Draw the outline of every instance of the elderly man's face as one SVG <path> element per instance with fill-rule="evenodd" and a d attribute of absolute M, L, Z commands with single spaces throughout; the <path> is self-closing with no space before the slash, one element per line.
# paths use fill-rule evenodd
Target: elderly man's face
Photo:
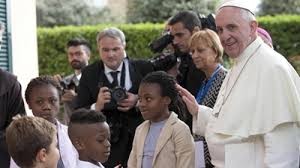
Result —
<path fill-rule="evenodd" d="M 241 15 L 240 11 L 241 9 L 233 7 L 222 7 L 218 12 L 216 16 L 216 23 L 218 34 L 225 51 L 231 58 L 235 58 L 239 56 L 252 41 L 254 40 L 256 28 L 255 25 L 257 26 L 256 22 L 254 21 L 246 21 Z"/>

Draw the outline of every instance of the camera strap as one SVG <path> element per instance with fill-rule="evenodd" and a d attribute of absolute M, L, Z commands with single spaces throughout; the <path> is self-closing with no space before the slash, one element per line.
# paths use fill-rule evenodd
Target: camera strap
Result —
<path fill-rule="evenodd" d="M 125 76 L 126 72 L 125 74 L 126 70 L 126 66 L 124 61 L 123 60 L 123 64 L 121 72 L 120 85 L 122 88 L 125 88 Z"/>

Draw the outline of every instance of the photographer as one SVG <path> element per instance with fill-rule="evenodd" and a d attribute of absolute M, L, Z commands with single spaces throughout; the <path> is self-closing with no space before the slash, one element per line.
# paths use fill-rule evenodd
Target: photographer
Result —
<path fill-rule="evenodd" d="M 154 41 L 150 44 L 151 51 L 158 52 L 164 51 L 161 55 L 151 60 L 153 63 L 156 70 L 163 70 L 167 72 L 170 70 L 173 72 L 179 72 L 177 75 L 177 80 L 179 84 L 185 88 L 191 93 L 192 93 L 195 97 L 202 83 L 205 78 L 204 72 L 196 68 L 195 64 L 194 64 L 189 51 L 188 43 L 192 35 L 196 32 L 204 28 L 215 29 L 215 25 L 213 16 L 211 14 L 207 17 L 199 16 L 195 13 L 191 11 L 183 11 L 176 14 L 169 19 L 167 23 L 168 30 L 161 38 Z M 169 47 L 174 48 L 172 54 L 165 54 L 165 49 Z M 192 125 L 192 120 L 190 114 L 188 114 L 188 120 L 185 122 L 189 125 L 190 129 Z"/>
<path fill-rule="evenodd" d="M 82 69 L 86 67 L 90 58 L 91 53 L 91 49 L 90 45 L 85 39 L 81 38 L 74 38 L 70 40 L 69 40 L 67 44 L 67 53 L 68 61 L 70 65 L 74 71 L 74 73 L 67 76 L 63 77 L 60 75 L 54 75 L 54 79 L 58 82 L 59 82 L 63 90 L 63 93 L 61 98 L 64 105 L 64 117 L 63 122 L 67 124 L 71 115 L 71 112 L 74 110 L 79 82 L 79 81 L 81 77 L 81 73 Z"/>
<path fill-rule="evenodd" d="M 139 60 L 131 60 L 126 54 L 125 48 L 126 46 L 125 36 L 123 32 L 116 28 L 107 28 L 97 34 L 97 44 L 101 61 L 100 60 L 88 66 L 83 70 L 78 94 L 78 108 L 82 107 L 95 109 L 97 111 L 102 111 L 107 118 L 111 133 L 111 151 L 109 159 L 104 165 L 105 167 L 110 168 L 120 164 L 124 167 L 127 167 L 127 161 L 130 153 L 135 130 L 138 125 L 143 121 L 141 114 L 137 112 L 135 107 L 137 102 L 137 93 L 141 79 L 149 72 L 153 71 L 153 68 L 150 62 Z"/>
<path fill-rule="evenodd" d="M 204 73 L 196 68 L 189 53 L 188 41 L 193 34 L 198 31 L 205 28 L 211 29 L 215 31 L 216 29 L 214 20 L 214 16 L 211 14 L 206 17 L 201 15 L 197 16 L 197 14 L 191 11 L 183 11 L 178 13 L 172 17 L 167 21 L 166 27 L 163 34 L 160 38 L 153 41 L 150 45 L 150 49 L 155 53 L 160 53 L 149 61 L 153 63 L 155 70 L 162 70 L 176 76 L 179 84 L 187 89 L 195 96 L 204 78 Z"/>

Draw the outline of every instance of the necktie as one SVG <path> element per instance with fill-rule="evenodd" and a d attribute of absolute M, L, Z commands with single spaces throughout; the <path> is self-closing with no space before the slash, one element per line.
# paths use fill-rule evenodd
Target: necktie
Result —
<path fill-rule="evenodd" d="M 110 73 L 113 79 L 112 84 L 113 88 L 114 87 L 118 86 L 118 77 L 117 79 L 119 71 L 114 71 L 110 72 Z"/>

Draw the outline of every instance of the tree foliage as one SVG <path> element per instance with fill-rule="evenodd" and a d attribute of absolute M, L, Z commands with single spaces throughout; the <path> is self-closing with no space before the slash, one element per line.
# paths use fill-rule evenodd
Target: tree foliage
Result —
<path fill-rule="evenodd" d="M 77 25 L 96 24 L 110 22 L 115 21 L 109 17 L 109 13 L 110 13 L 109 9 L 105 8 L 100 9 L 89 5 L 83 0 L 36 0 L 37 16 L 37 22 L 38 26 L 48 27 L 64 25 Z"/>
<path fill-rule="evenodd" d="M 220 0 L 174 0 L 170 1 L 154 0 L 128 0 L 127 20 L 129 23 L 150 22 L 157 23 L 161 23 L 165 21 L 170 17 L 179 11 L 186 10 L 192 10 L 197 12 L 198 13 L 204 14 L 206 15 L 210 13 L 214 13 L 214 12 L 216 5 L 219 1 Z"/>
<path fill-rule="evenodd" d="M 268 15 L 285 14 L 300 14 L 300 0 L 262 0 L 262 1 L 259 7 L 259 15 Z"/>

